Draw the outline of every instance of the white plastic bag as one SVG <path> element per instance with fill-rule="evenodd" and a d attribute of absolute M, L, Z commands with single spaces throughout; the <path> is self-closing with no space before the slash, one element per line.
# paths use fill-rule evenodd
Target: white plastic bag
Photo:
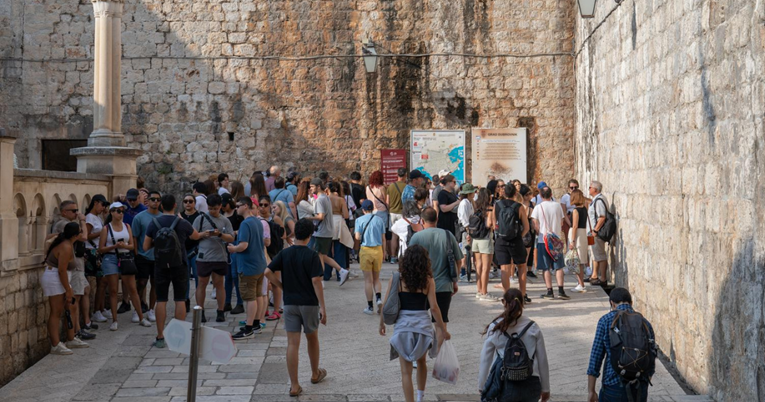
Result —
<path fill-rule="evenodd" d="M 590 277 L 592 275 L 593 271 L 593 270 L 588 264 L 585 269 L 585 275 L 586 277 Z"/>
<path fill-rule="evenodd" d="M 565 266 L 567 270 L 577 275 L 579 272 L 580 259 L 576 248 L 572 248 L 565 256 Z"/>
<path fill-rule="evenodd" d="M 434 367 L 431 376 L 437 380 L 451 384 L 456 384 L 459 374 L 460 368 L 455 349 L 448 339 L 442 344 L 434 363 Z"/>

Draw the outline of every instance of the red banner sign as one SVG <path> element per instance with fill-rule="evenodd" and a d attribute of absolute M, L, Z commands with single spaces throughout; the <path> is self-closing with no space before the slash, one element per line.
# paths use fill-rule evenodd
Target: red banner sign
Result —
<path fill-rule="evenodd" d="M 381 152 L 381 168 L 384 178 L 384 183 L 387 185 L 398 180 L 397 170 L 400 168 L 407 168 L 407 151 L 404 149 L 383 149 Z"/>

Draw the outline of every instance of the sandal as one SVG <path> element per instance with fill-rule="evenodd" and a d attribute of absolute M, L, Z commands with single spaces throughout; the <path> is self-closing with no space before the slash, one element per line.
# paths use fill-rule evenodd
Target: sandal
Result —
<path fill-rule="evenodd" d="M 302 387 L 299 386 L 297 391 L 296 392 L 290 391 L 289 394 L 290 397 L 298 397 L 302 392 Z"/>
<path fill-rule="evenodd" d="M 599 279 L 593 279 L 590 281 L 590 285 L 593 286 L 602 286 L 606 284 L 608 282 L 604 282 Z"/>
<path fill-rule="evenodd" d="M 325 379 L 327 375 L 327 371 L 324 369 L 319 369 L 319 374 L 317 378 L 316 379 L 312 378 L 311 381 L 312 384 L 317 384 L 319 383 Z"/>
<path fill-rule="evenodd" d="M 267 316 L 266 319 L 268 321 L 273 321 L 278 320 L 282 317 L 281 316 L 278 312 L 274 311 L 271 315 Z"/>

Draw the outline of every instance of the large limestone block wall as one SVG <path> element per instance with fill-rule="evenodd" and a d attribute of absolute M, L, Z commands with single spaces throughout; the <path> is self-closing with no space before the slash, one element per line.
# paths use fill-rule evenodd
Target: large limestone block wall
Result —
<path fill-rule="evenodd" d="M 765 63 L 765 2 L 761 0 L 625 0 L 594 36 L 576 60 L 577 118 L 575 141 L 577 177 L 600 180 L 619 219 L 619 234 L 611 255 L 617 284 L 630 286 L 640 308 L 654 324 L 661 348 L 696 391 L 713 395 L 718 401 L 752 401 L 765 399 L 765 249 L 765 203 L 761 197 L 765 189 L 763 154 L 765 147 L 765 83 L 762 67 Z M 578 46 L 615 3 L 600 2 L 597 18 L 577 25 Z"/>
<path fill-rule="evenodd" d="M 366 34 L 379 44 L 378 53 L 551 53 L 572 51 L 576 8 L 571 0 L 540 0 L 517 2 L 488 0 L 274 1 L 184 1 L 127 0 L 124 7 L 122 80 L 123 126 L 129 145 L 147 151 L 139 160 L 139 173 L 150 183 L 175 192 L 189 187 L 188 183 L 211 172 L 228 171 L 238 178 L 274 163 L 292 164 L 308 174 L 324 168 L 341 174 L 357 168 L 367 173 L 379 167 L 379 148 L 407 148 L 410 128 L 530 127 L 529 178 L 547 180 L 560 188 L 573 169 L 574 78 L 572 59 L 569 55 L 526 59 L 441 57 L 383 59 L 376 74 L 367 74 L 360 59 L 334 58 L 300 61 L 281 61 L 252 59 L 264 55 L 296 56 L 361 54 L 361 40 Z M 92 129 L 92 65 L 93 27 L 92 6 L 89 1 L 35 0 L 0 0 L 0 9 L 7 10 L 12 18 L 0 19 L 0 42 L 11 46 L 0 48 L 2 56 L 56 61 L 1 61 L 3 78 L 0 88 L 0 125 L 24 134 L 17 147 L 22 166 L 40 167 L 40 138 L 86 138 Z"/>

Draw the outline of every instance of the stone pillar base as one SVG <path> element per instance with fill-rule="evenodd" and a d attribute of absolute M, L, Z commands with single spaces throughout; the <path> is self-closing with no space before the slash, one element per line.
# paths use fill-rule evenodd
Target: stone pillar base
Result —
<path fill-rule="evenodd" d="M 91 173 L 109 175 L 113 177 L 112 188 L 112 194 L 125 194 L 129 188 L 135 187 L 137 175 L 137 171 L 136 160 L 143 152 L 137 149 L 126 147 L 87 147 L 71 149 L 70 154 L 77 157 L 77 171 L 81 173 Z"/>
<path fill-rule="evenodd" d="M 89 136 L 88 141 L 88 147 L 117 148 L 125 148 L 125 139 L 122 133 L 116 133 L 106 130 L 96 130 Z"/>

